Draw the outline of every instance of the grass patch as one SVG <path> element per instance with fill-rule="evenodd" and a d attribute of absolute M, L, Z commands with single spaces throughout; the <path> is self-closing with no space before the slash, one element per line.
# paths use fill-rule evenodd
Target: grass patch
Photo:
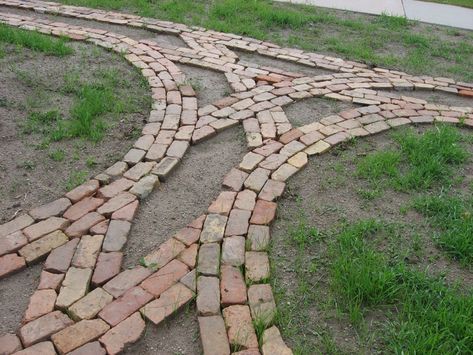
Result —
<path fill-rule="evenodd" d="M 445 125 L 438 125 L 434 128 L 429 130 L 422 134 L 415 133 L 413 129 L 407 129 L 396 132 L 392 136 L 397 145 L 397 149 L 377 152 L 364 157 L 358 162 L 357 169 L 358 176 L 368 179 L 376 191 L 382 186 L 389 186 L 401 191 L 424 191 L 435 186 L 449 187 L 452 183 L 452 178 L 458 167 L 467 161 L 469 154 L 461 145 L 462 137 L 458 130 L 453 127 Z"/>
<path fill-rule="evenodd" d="M 146 16 L 183 23 L 189 25 L 195 25 L 218 31 L 230 32 L 252 37 L 262 40 L 270 40 L 282 46 L 298 47 L 305 50 L 339 56 L 373 65 L 408 71 L 414 74 L 452 76 L 463 81 L 473 81 L 473 74 L 470 69 L 473 65 L 473 36 L 469 31 L 456 30 L 409 21 L 404 18 L 385 15 L 379 16 L 370 16 L 308 6 L 274 2 L 265 0 L 224 0 L 220 1 L 208 0 L 189 1 L 165 0 L 157 2 L 141 0 L 61 0 L 62 3 L 113 10 L 120 10 Z"/>
<path fill-rule="evenodd" d="M 44 53 L 50 55 L 62 57 L 73 53 L 73 49 L 67 45 L 67 40 L 64 38 L 55 38 L 35 32 L 31 31 L 13 28 L 3 24 L 0 24 L 0 42 L 7 43 Z M 2 57 L 2 50 L 0 50 L 0 57 Z"/>

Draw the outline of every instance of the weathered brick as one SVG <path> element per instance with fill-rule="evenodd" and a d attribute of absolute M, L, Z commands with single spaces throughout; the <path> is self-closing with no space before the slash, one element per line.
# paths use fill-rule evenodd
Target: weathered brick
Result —
<path fill-rule="evenodd" d="M 132 269 L 128 269 L 123 271 L 103 286 L 104 290 L 111 294 L 116 298 L 122 295 L 129 289 L 134 286 L 138 285 L 140 283 L 152 274 L 152 271 L 149 269 L 141 266 L 137 266 Z"/>
<path fill-rule="evenodd" d="M 26 323 L 53 311 L 55 302 L 57 296 L 55 290 L 37 290 L 30 298 L 27 310 L 26 311 L 23 320 Z"/>
<path fill-rule="evenodd" d="M 0 237 L 0 256 L 3 255 L 17 251 L 28 243 L 27 239 L 21 231 L 17 231 L 4 237 Z"/>
<path fill-rule="evenodd" d="M 219 195 L 216 200 L 215 199 L 209 207 L 208 212 L 211 214 L 220 214 L 225 216 L 229 216 L 228 215 L 233 205 L 236 196 L 236 192 L 228 191 L 224 191 L 219 194 Z"/>
<path fill-rule="evenodd" d="M 97 288 L 92 291 L 76 302 L 70 306 L 68 310 L 70 315 L 74 320 L 78 321 L 84 319 L 91 319 L 95 317 L 105 306 L 113 301 L 113 296 L 108 293 L 101 288 Z"/>
<path fill-rule="evenodd" d="M 136 312 L 103 335 L 99 340 L 105 347 L 108 354 L 117 354 L 123 351 L 126 346 L 135 342 L 140 338 L 145 329 L 145 323 L 139 312 Z"/>
<path fill-rule="evenodd" d="M 79 237 L 87 233 L 89 230 L 91 228 L 97 224 L 105 220 L 104 216 L 96 212 L 90 212 L 73 223 L 67 228 L 65 232 L 68 236 L 73 237 Z"/>
<path fill-rule="evenodd" d="M 66 274 L 63 283 L 56 301 L 56 306 L 59 308 L 66 308 L 73 304 L 76 301 L 83 297 L 87 292 L 92 273 L 92 269 L 83 269 L 71 267 Z"/>
<path fill-rule="evenodd" d="M 5 355 L 13 354 L 22 349 L 22 347 L 21 343 L 19 339 L 16 335 L 12 334 L 6 334 L 1 336 L 0 337 L 0 354 Z"/>
<path fill-rule="evenodd" d="M 142 282 L 140 286 L 145 290 L 157 297 L 159 296 L 177 282 L 181 278 L 188 273 L 189 269 L 185 264 L 177 260 L 173 260 L 158 271 L 150 276 Z"/>
<path fill-rule="evenodd" d="M 215 277 L 198 276 L 197 281 L 197 297 L 196 301 L 197 309 L 199 314 L 204 316 L 215 315 L 219 314 L 220 310 L 220 300 L 219 279 Z"/>
<path fill-rule="evenodd" d="M 162 267 L 177 256 L 181 251 L 185 249 L 185 245 L 172 237 L 165 242 L 161 244 L 157 250 L 151 253 L 144 258 L 144 262 L 148 265 L 152 265 L 158 268 Z"/>
<path fill-rule="evenodd" d="M 91 197 L 86 197 L 68 208 L 66 212 L 64 213 L 63 217 L 73 221 L 77 220 L 85 215 L 90 212 L 95 210 L 104 203 L 104 200 L 102 199 Z"/>
<path fill-rule="evenodd" d="M 230 348 L 226 332 L 224 320 L 221 315 L 215 315 L 217 316 L 201 317 L 198 318 L 199 326 L 201 337 L 202 345 L 204 354 L 209 355 L 230 355 Z"/>
<path fill-rule="evenodd" d="M 250 221 L 251 225 L 252 224 L 266 225 L 271 223 L 274 219 L 276 214 L 277 205 L 276 203 L 258 199 Z"/>
<path fill-rule="evenodd" d="M 46 220 L 39 222 L 28 227 L 23 230 L 23 233 L 28 239 L 31 242 L 38 239 L 43 236 L 57 230 L 64 230 L 68 226 L 70 222 L 66 219 L 57 217 L 51 217 Z"/>
<path fill-rule="evenodd" d="M 117 220 L 111 220 L 103 243 L 103 251 L 108 252 L 112 252 L 121 251 L 125 244 L 126 244 L 131 227 L 131 223 L 127 221 Z"/>
<path fill-rule="evenodd" d="M 72 265 L 77 267 L 84 268 L 94 268 L 99 253 L 101 248 L 103 239 L 104 239 L 103 235 L 94 235 L 96 236 L 84 235 L 81 239 L 76 249 L 74 256 L 72 260 Z"/>
<path fill-rule="evenodd" d="M 19 251 L 20 255 L 24 257 L 27 263 L 33 262 L 39 259 L 47 254 L 52 250 L 68 242 L 67 236 L 62 232 L 58 230 L 47 235 L 25 246 Z"/>
<path fill-rule="evenodd" d="M 235 266 L 239 266 L 244 264 L 245 252 L 245 238 L 241 236 L 231 236 L 233 237 L 228 237 L 224 239 L 222 246 L 222 263 Z"/>
<path fill-rule="evenodd" d="M 230 214 L 227 225 L 225 231 L 225 236 L 244 235 L 247 233 L 251 211 L 233 209 Z"/>
<path fill-rule="evenodd" d="M 19 335 L 21 339 L 24 346 L 27 347 L 44 340 L 49 338 L 53 334 L 65 328 L 74 322 L 66 315 L 59 311 L 54 311 L 26 324 L 19 331 Z"/>
<path fill-rule="evenodd" d="M 98 189 L 99 187 L 99 182 L 96 180 L 89 180 L 89 181 L 75 188 L 66 194 L 66 197 L 74 203 L 84 198 L 85 197 L 93 195 Z"/>
<path fill-rule="evenodd" d="M 250 282 L 259 282 L 264 280 L 268 278 L 270 273 L 269 260 L 268 256 L 266 252 L 255 252 L 251 251 L 245 253 L 245 273 L 246 279 Z"/>
<path fill-rule="evenodd" d="M 230 344 L 244 349 L 255 348 L 259 347 L 255 331 L 252 322 L 249 307 L 245 305 L 234 305 L 226 308 L 222 311 Z"/>
<path fill-rule="evenodd" d="M 41 220 L 46 219 L 53 216 L 58 216 L 62 214 L 71 204 L 70 200 L 66 198 L 60 198 L 56 200 L 49 203 L 33 209 L 28 212 L 30 216 L 37 220 Z"/>
<path fill-rule="evenodd" d="M 219 269 L 220 249 L 220 245 L 217 243 L 208 243 L 201 245 L 198 257 L 198 262 L 197 271 L 202 274 L 207 275 L 218 275 Z"/>
<path fill-rule="evenodd" d="M 221 298 L 221 302 L 224 307 L 229 305 L 240 304 L 245 304 L 247 300 L 247 295 L 245 281 L 243 276 L 238 268 L 230 265 L 223 265 L 221 269 L 221 279 L 220 286 Z"/>
<path fill-rule="evenodd" d="M 100 285 L 106 282 L 115 276 L 120 272 L 121 265 L 123 257 L 123 252 L 114 252 L 106 253 L 108 252 L 103 252 L 99 254 L 93 276 L 92 277 L 92 285 L 96 286 Z"/>

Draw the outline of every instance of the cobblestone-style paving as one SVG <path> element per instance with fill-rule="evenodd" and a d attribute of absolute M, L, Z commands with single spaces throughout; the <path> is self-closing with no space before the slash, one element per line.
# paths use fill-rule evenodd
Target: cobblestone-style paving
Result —
<path fill-rule="evenodd" d="M 291 354 L 273 323 L 276 307 L 269 282 L 270 270 L 267 248 L 270 238 L 270 225 L 276 215 L 278 197 L 283 193 L 286 181 L 308 163 L 308 157 L 320 154 L 352 137 L 361 137 L 411 123 L 445 122 L 473 127 L 473 107 L 451 107 L 409 97 L 410 90 L 434 90 L 473 98 L 473 84 L 458 82 L 445 78 L 419 77 L 294 49 L 283 48 L 253 39 L 131 15 L 37 1 L 1 0 L 0 5 L 139 28 L 179 36 L 189 48 L 162 48 L 152 41 L 138 41 L 103 30 L 74 26 L 64 23 L 0 12 L 0 22 L 21 28 L 92 43 L 120 53 L 146 77 L 151 88 L 154 102 L 150 116 L 133 148 L 118 162 L 99 175 L 59 199 L 38 207 L 0 226 L 0 279 L 41 259 L 45 260 L 40 282 L 33 295 L 17 333 L 0 336 L 0 354 L 39 354 L 115 354 L 139 339 L 145 328 L 144 318 L 157 325 L 191 300 L 196 299 L 202 345 L 205 355 L 244 354 Z M 205 214 L 193 221 L 183 221 L 183 228 L 142 259 L 143 263 L 131 269 L 121 270 L 123 251 L 139 203 L 157 186 L 168 178 L 191 146 L 241 122 L 250 152 L 224 178 L 222 191 Z M 190 64 L 224 73 L 234 93 L 210 105 L 199 107 L 194 91 L 175 63 Z M 292 127 L 283 110 L 283 106 L 305 98 L 320 96 L 360 104 L 360 108 L 344 111 L 301 127 Z M 243 50 L 312 67 L 330 70 L 334 74 L 311 77 L 240 61 L 231 49 Z M 266 325 L 259 344 L 253 322 Z"/>

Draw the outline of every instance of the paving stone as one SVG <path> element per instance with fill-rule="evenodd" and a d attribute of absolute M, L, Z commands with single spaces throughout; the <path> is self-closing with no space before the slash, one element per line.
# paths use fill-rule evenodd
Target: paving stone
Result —
<path fill-rule="evenodd" d="M 87 233 L 92 227 L 101 222 L 105 220 L 104 216 L 96 212 L 90 212 L 76 221 L 71 224 L 65 231 L 66 234 L 71 237 L 79 237 Z"/>
<path fill-rule="evenodd" d="M 105 350 L 100 344 L 98 341 L 94 341 L 86 344 L 80 347 L 69 353 L 67 354 L 70 355 L 106 355 L 106 351 Z"/>
<path fill-rule="evenodd" d="M 262 155 L 266 157 L 270 155 L 279 151 L 283 146 L 284 145 L 279 142 L 275 142 L 277 141 L 269 140 L 271 141 L 266 142 L 264 146 L 258 148 L 253 151 L 254 153 Z"/>
<path fill-rule="evenodd" d="M 228 215 L 233 205 L 236 196 L 236 192 L 228 191 L 224 191 L 219 194 L 219 195 L 216 200 L 215 199 L 209 207 L 208 212 L 211 214 L 220 214 L 225 216 L 229 216 Z"/>
<path fill-rule="evenodd" d="M 157 250 L 151 253 L 144 258 L 144 262 L 148 265 L 152 265 L 158 268 L 162 267 L 177 256 L 181 251 L 185 249 L 185 245 L 172 237 L 165 242 L 161 244 Z"/>
<path fill-rule="evenodd" d="M 58 350 L 60 354 L 65 354 L 89 342 L 97 339 L 102 335 L 109 330 L 110 326 L 101 319 L 95 319 L 93 320 L 83 320 L 60 331 L 52 336 L 51 338 L 55 346 Z"/>
<path fill-rule="evenodd" d="M 270 236 L 270 231 L 268 226 L 256 225 L 250 225 L 248 233 L 248 239 L 249 247 L 251 251 L 263 251 L 267 250 L 269 244 Z"/>
<path fill-rule="evenodd" d="M 242 187 L 244 182 L 247 178 L 249 174 L 245 172 L 235 168 L 231 168 L 233 169 L 224 177 L 223 183 L 223 187 L 224 186 L 233 190 L 234 191 L 240 191 Z"/>
<path fill-rule="evenodd" d="M 18 231 L 1 238 L 0 239 L 0 256 L 6 254 L 14 252 L 18 250 L 24 246 L 28 243 L 27 239 L 21 231 Z"/>
<path fill-rule="evenodd" d="M 276 314 L 276 306 L 272 290 L 270 284 L 259 284 L 257 285 L 251 285 L 248 290 L 248 299 L 251 312 L 253 319 L 262 322 L 267 326 L 272 323 Z"/>
<path fill-rule="evenodd" d="M 55 355 L 57 354 L 54 348 L 53 342 L 47 341 L 46 342 L 42 342 L 34 345 L 18 352 L 14 353 L 14 355 Z"/>
<path fill-rule="evenodd" d="M 103 335 L 99 340 L 105 347 L 108 354 L 117 354 L 123 351 L 126 346 L 136 342 L 144 332 L 146 325 L 139 312 L 136 312 Z"/>
<path fill-rule="evenodd" d="M 127 241 L 128 235 L 130 231 L 131 227 L 131 223 L 127 221 L 115 220 L 111 220 L 103 243 L 103 251 L 108 252 L 114 252 L 122 250 Z"/>
<path fill-rule="evenodd" d="M 299 169 L 292 165 L 288 163 L 284 164 L 279 168 L 271 175 L 271 179 L 283 182 L 290 178 L 293 175 L 299 171 Z"/>
<path fill-rule="evenodd" d="M 103 252 L 99 254 L 94 272 L 92 278 L 92 285 L 96 286 L 100 285 L 106 282 L 115 276 L 120 272 L 121 265 L 123 257 L 123 253 L 119 252 L 114 252 L 106 253 L 108 252 Z"/>
<path fill-rule="evenodd" d="M 318 142 L 310 146 L 303 151 L 309 155 L 309 156 L 322 153 L 329 149 L 331 146 L 330 144 L 324 141 L 318 141 Z"/>
<path fill-rule="evenodd" d="M 64 213 L 63 217 L 73 221 L 77 220 L 85 215 L 90 212 L 95 210 L 104 203 L 104 200 L 102 199 L 91 197 L 86 197 L 68 208 L 66 212 Z"/>
<path fill-rule="evenodd" d="M 222 313 L 224 318 L 230 344 L 236 347 L 240 347 L 244 349 L 253 348 L 258 348 L 258 342 L 251 318 L 249 307 L 245 305 L 234 305 L 225 308 Z"/>
<path fill-rule="evenodd" d="M 292 141 L 297 139 L 303 135 L 303 132 L 296 128 L 295 128 L 291 130 L 282 135 L 279 140 L 282 144 L 287 144 Z"/>
<path fill-rule="evenodd" d="M 200 229 L 190 228 L 184 228 L 180 230 L 179 230 L 174 237 L 176 239 L 180 241 L 186 245 L 187 246 L 191 245 L 197 241 L 199 240 L 200 235 L 201 231 Z"/>
<path fill-rule="evenodd" d="M 165 157 L 162 161 L 157 164 L 153 170 L 152 173 L 156 175 L 160 178 L 161 181 L 165 181 L 166 179 L 170 174 L 172 170 L 176 167 L 179 162 L 179 159 L 170 157 Z"/>
<path fill-rule="evenodd" d="M 290 348 L 286 346 L 277 327 L 275 326 L 267 329 L 263 332 L 262 351 L 263 355 L 271 355 L 275 354 L 282 355 L 292 355 L 293 353 Z"/>
<path fill-rule="evenodd" d="M 106 170 L 105 171 L 106 174 L 112 176 L 120 176 L 124 174 L 128 169 L 128 165 L 124 162 L 122 161 L 118 161 Z"/>
<path fill-rule="evenodd" d="M 250 152 L 243 157 L 242 161 L 239 166 L 240 169 L 247 172 L 251 172 L 264 158 L 264 156 Z"/>
<path fill-rule="evenodd" d="M 150 276 L 139 285 L 145 290 L 152 294 L 156 297 L 158 297 L 166 290 L 179 281 L 179 279 L 186 275 L 189 271 L 187 265 L 180 261 L 174 259 L 158 271 Z"/>
<path fill-rule="evenodd" d="M 128 190 L 134 185 L 134 181 L 125 178 L 121 178 L 101 188 L 98 193 L 101 197 L 109 199 L 110 198 L 114 197 L 120 193 L 124 191 Z"/>
<path fill-rule="evenodd" d="M 96 180 L 89 180 L 89 181 L 75 188 L 66 194 L 65 196 L 74 203 L 84 198 L 85 197 L 93 195 L 99 188 L 99 182 Z"/>
<path fill-rule="evenodd" d="M 176 283 L 170 288 L 162 293 L 160 297 L 146 305 L 140 310 L 144 317 L 148 319 L 156 325 L 177 311 L 184 305 L 190 301 L 194 296 L 193 292 L 188 288 L 180 283 Z"/>
<path fill-rule="evenodd" d="M 245 257 L 246 262 L 245 266 L 246 274 L 245 272 L 246 279 L 250 282 L 259 282 L 264 280 L 268 278 L 270 273 L 269 262 L 268 256 L 266 252 L 257 252 L 249 251 L 251 252 L 246 252 Z"/>
<path fill-rule="evenodd" d="M 240 192 L 239 192 L 236 198 L 234 207 L 241 210 L 252 211 L 254 208 L 256 201 L 256 194 L 255 192 L 251 190 L 246 189 Z"/>
<path fill-rule="evenodd" d="M 207 275 L 218 275 L 219 271 L 220 247 L 219 243 L 209 243 L 201 245 L 198 257 L 198 262 L 197 271 L 202 274 Z"/>
<path fill-rule="evenodd" d="M 24 316 L 23 321 L 25 323 L 29 322 L 44 315 L 53 311 L 57 295 L 54 290 L 36 290 L 30 298 L 28 306 Z"/>
<path fill-rule="evenodd" d="M 252 190 L 256 192 L 259 192 L 262 188 L 268 179 L 270 172 L 271 171 L 261 168 L 257 168 L 251 173 L 245 181 L 244 184 L 245 187 Z"/>
<path fill-rule="evenodd" d="M 137 266 L 133 268 L 125 270 L 120 273 L 115 277 L 104 285 L 102 288 L 116 298 L 124 294 L 127 290 L 140 283 L 152 274 L 152 270 L 149 269 L 142 266 Z"/>
<path fill-rule="evenodd" d="M 122 192 L 117 195 L 109 200 L 99 208 L 98 207 L 97 212 L 103 215 L 110 215 L 117 210 L 123 207 L 132 202 L 136 199 L 136 196 L 128 192 Z"/>
<path fill-rule="evenodd" d="M 127 221 L 131 222 L 133 220 L 139 205 L 139 201 L 135 201 L 129 204 L 114 212 L 111 217 L 114 220 L 120 220 Z"/>
<path fill-rule="evenodd" d="M 381 132 L 387 130 L 391 128 L 386 122 L 382 121 L 378 122 L 377 122 L 364 126 L 364 130 L 365 129 L 371 134 L 373 134 Z"/>
<path fill-rule="evenodd" d="M 27 347 L 47 339 L 53 334 L 73 324 L 73 322 L 68 316 L 63 313 L 59 311 L 54 311 L 43 316 L 33 321 L 28 323 L 19 329 L 19 334 L 20 338 L 24 346 Z"/>
<path fill-rule="evenodd" d="M 126 163 L 134 165 L 142 160 L 146 153 L 146 151 L 139 149 L 131 148 L 126 154 L 123 159 Z"/>
<path fill-rule="evenodd" d="M 92 269 L 85 269 L 70 267 L 66 274 L 56 301 L 56 307 L 61 308 L 67 308 L 86 294 L 88 288 L 92 273 Z"/>
<path fill-rule="evenodd" d="M 245 304 L 247 300 L 246 284 L 243 276 L 238 268 L 230 265 L 223 265 L 221 269 L 221 280 L 220 285 L 221 299 L 221 303 L 224 307 L 229 305 L 240 304 Z"/>
<path fill-rule="evenodd" d="M 225 231 L 225 236 L 244 235 L 247 233 L 251 211 L 247 211 L 243 210 L 233 209 L 230 213 Z"/>
<path fill-rule="evenodd" d="M 199 326 L 201 338 L 202 343 L 203 353 L 207 355 L 230 355 L 230 348 L 226 332 L 225 325 L 224 321 L 221 315 L 215 315 L 217 316 L 198 317 Z"/>
<path fill-rule="evenodd" d="M 258 196 L 259 198 L 260 199 L 268 201 L 273 201 L 280 197 L 281 196 L 283 192 L 285 187 L 285 183 L 281 181 L 277 181 L 275 180 L 269 179 L 265 184 Z"/>
<path fill-rule="evenodd" d="M 222 263 L 235 266 L 240 266 L 244 264 L 245 258 L 244 260 L 245 254 L 245 238 L 241 236 L 234 236 L 232 237 L 228 237 L 224 239 L 222 246 Z"/>
<path fill-rule="evenodd" d="M 288 158 L 288 163 L 294 166 L 299 169 L 303 167 L 308 163 L 308 159 L 307 154 L 303 152 L 300 152 L 298 153 L 289 159 Z"/>
<path fill-rule="evenodd" d="M 62 281 L 64 277 L 64 274 L 56 274 L 45 271 L 42 271 L 40 276 L 40 280 L 39 284 L 37 288 L 38 290 L 47 289 L 52 289 L 56 291 L 58 291 Z"/>
<path fill-rule="evenodd" d="M 103 235 L 96 235 L 94 236 L 86 235 L 81 238 L 80 242 L 77 247 L 72 261 L 72 265 L 76 267 L 83 268 L 94 268 L 99 253 L 101 249 L 102 244 L 104 237 Z"/>
<path fill-rule="evenodd" d="M 31 263 L 35 261 L 48 254 L 52 250 L 68 242 L 68 238 L 63 232 L 58 230 L 47 235 L 25 246 L 19 250 L 19 254 L 24 257 L 27 263 Z"/>
<path fill-rule="evenodd" d="M 298 141 L 292 141 L 286 145 L 280 150 L 280 154 L 285 155 L 288 157 L 291 157 L 300 151 L 304 150 L 306 147 L 304 144 Z"/>
<path fill-rule="evenodd" d="M 8 355 L 18 351 L 22 349 L 22 347 L 21 343 L 19 339 L 16 335 L 12 334 L 7 334 L 0 336 L 0 354 L 4 355 Z"/>
<path fill-rule="evenodd" d="M 23 234 L 27 237 L 28 241 L 31 242 L 38 239 L 43 236 L 57 230 L 64 230 L 68 226 L 70 222 L 66 219 L 57 217 L 51 217 L 46 220 L 39 222 L 28 227 L 23 230 Z"/>
<path fill-rule="evenodd" d="M 153 295 L 147 292 L 140 287 L 137 286 L 130 289 L 122 295 L 122 296 L 106 306 L 99 313 L 99 317 L 103 319 L 113 327 L 117 325 L 139 309 L 144 305 L 153 299 Z"/>
<path fill-rule="evenodd" d="M 128 179 L 135 181 L 137 181 L 150 172 L 155 165 L 155 163 L 153 162 L 139 162 L 126 172 L 125 172 L 123 176 Z"/>
<path fill-rule="evenodd" d="M 197 243 L 195 243 L 181 252 L 177 257 L 177 259 L 181 261 L 185 264 L 191 268 L 194 268 L 196 264 L 197 257 L 199 246 Z"/>
<path fill-rule="evenodd" d="M 222 240 L 224 235 L 225 229 L 227 222 L 227 217 L 217 214 L 209 214 L 206 218 L 202 231 L 200 235 L 200 239 L 201 243 L 209 243 L 218 242 Z"/>
<path fill-rule="evenodd" d="M 71 204 L 70 200 L 67 198 L 61 198 L 49 203 L 33 209 L 28 212 L 30 216 L 37 220 L 41 220 L 46 219 L 50 217 L 62 215 Z"/>
<path fill-rule="evenodd" d="M 274 220 L 276 213 L 277 205 L 276 203 L 258 199 L 250 221 L 251 224 L 256 224 L 265 225 L 270 224 Z"/>
<path fill-rule="evenodd" d="M 25 259 L 25 258 L 16 254 L 7 254 L 1 257 L 0 258 L 0 278 L 1 278 L 18 271 L 22 269 L 26 266 Z"/>
<path fill-rule="evenodd" d="M 260 167 L 266 169 L 270 170 L 274 170 L 278 168 L 280 166 L 287 160 L 287 156 L 280 154 L 274 153 L 267 157 L 259 164 Z"/>
<path fill-rule="evenodd" d="M 105 306 L 113 301 L 113 296 L 108 293 L 101 288 L 97 288 L 92 291 L 79 300 L 69 307 L 68 311 L 70 316 L 76 321 L 84 319 L 91 319 L 95 317 Z"/>
<path fill-rule="evenodd" d="M 180 280 L 180 282 L 194 292 L 198 291 L 196 289 L 197 280 L 196 275 L 196 269 L 194 269 L 188 273 L 183 277 Z"/>
<path fill-rule="evenodd" d="M 199 276 L 197 279 L 197 295 L 196 302 L 197 308 L 199 315 L 209 316 L 210 315 L 218 315 L 220 312 L 220 300 L 219 279 L 216 277 Z"/>
<path fill-rule="evenodd" d="M 130 189 L 130 193 L 131 193 L 137 196 L 141 199 L 144 199 L 150 195 L 150 194 L 156 186 L 159 186 L 159 179 L 157 176 L 153 175 L 147 175 L 141 179 Z"/>
<path fill-rule="evenodd" d="M 215 135 L 217 131 L 212 127 L 207 125 L 197 129 L 193 132 L 192 138 L 192 142 L 195 144 L 199 143 Z"/>
<path fill-rule="evenodd" d="M 189 143 L 187 141 L 183 141 L 175 140 L 170 146 L 166 154 L 168 156 L 180 159 L 183 157 L 189 147 Z"/>
<path fill-rule="evenodd" d="M 99 234 L 101 235 L 105 235 L 108 229 L 109 224 L 110 220 L 105 220 L 91 227 L 89 231 L 91 235 L 95 235 Z"/>

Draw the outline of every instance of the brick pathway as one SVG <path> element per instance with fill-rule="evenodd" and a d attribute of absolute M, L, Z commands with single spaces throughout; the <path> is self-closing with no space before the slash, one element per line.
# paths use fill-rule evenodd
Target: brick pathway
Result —
<path fill-rule="evenodd" d="M 144 318 L 157 325 L 195 297 L 204 354 L 224 355 L 238 349 L 234 354 L 291 354 L 273 321 L 276 306 L 269 282 L 270 270 L 267 248 L 270 238 L 270 225 L 276 215 L 278 197 L 283 193 L 286 181 L 308 163 L 308 157 L 320 154 L 348 139 L 377 133 L 399 125 L 439 122 L 458 123 L 473 128 L 473 109 L 469 107 L 451 107 L 409 97 L 409 90 L 432 90 L 473 97 L 473 84 L 457 82 L 446 78 L 417 77 L 401 72 L 369 67 L 362 64 L 293 49 L 281 48 L 271 43 L 137 16 L 37 1 L 0 0 L 1 5 L 146 29 L 180 36 L 190 48 L 161 48 L 153 41 L 137 41 L 114 33 L 31 17 L 0 13 L 0 22 L 26 29 L 88 42 L 120 53 L 146 77 L 151 87 L 154 102 L 150 116 L 133 148 L 118 162 L 99 175 L 59 199 L 38 207 L 0 226 L 0 279 L 45 258 L 40 283 L 32 297 L 17 334 L 0 335 L 0 353 L 10 354 L 25 348 L 20 354 L 115 354 L 139 339 L 145 327 Z M 132 221 L 141 201 L 158 185 L 166 180 L 190 147 L 229 127 L 242 123 L 249 150 L 240 163 L 225 176 L 221 195 L 208 207 L 208 213 L 189 223 L 143 259 L 143 264 L 126 270 L 120 268 Z M 210 105 L 199 108 L 194 92 L 175 63 L 191 64 L 224 73 L 235 93 Z M 298 128 L 292 127 L 283 110 L 284 105 L 309 97 L 324 97 L 361 104 L 360 108 L 344 111 Z M 311 77 L 247 63 L 240 63 L 232 48 L 245 50 L 307 66 L 331 70 L 334 74 Z M 255 321 L 266 326 L 259 344 L 253 325 Z"/>

